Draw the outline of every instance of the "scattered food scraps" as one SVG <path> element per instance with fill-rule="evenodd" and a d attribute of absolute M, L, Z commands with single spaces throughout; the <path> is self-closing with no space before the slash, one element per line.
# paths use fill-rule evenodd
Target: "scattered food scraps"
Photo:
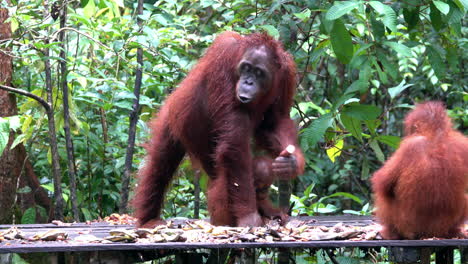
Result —
<path fill-rule="evenodd" d="M 230 243 L 255 242 L 262 243 L 272 243 L 280 241 L 297 242 L 334 240 L 348 240 L 357 241 L 382 239 L 379 233 L 381 226 L 377 223 L 365 226 L 353 226 L 340 222 L 330 227 L 320 225 L 314 220 L 303 221 L 293 220 L 282 226 L 275 220 L 270 221 L 267 225 L 259 227 L 238 227 L 214 226 L 203 220 L 187 220 L 183 221 L 168 221 L 163 225 L 159 225 L 154 228 L 121 228 L 110 230 L 108 235 L 104 237 L 98 237 L 92 234 L 94 230 L 77 230 L 78 236 L 71 238 L 67 232 L 59 229 L 38 232 L 26 238 L 26 234 L 15 226 L 0 232 L 0 242 L 11 240 L 34 241 L 67 241 L 75 243 L 156 243 L 175 242 L 198 243 L 217 243 L 221 244 Z M 113 214 L 101 220 L 111 225 L 133 225 L 137 220 L 129 215 Z M 53 224 L 63 228 L 72 225 L 54 220 Z"/>

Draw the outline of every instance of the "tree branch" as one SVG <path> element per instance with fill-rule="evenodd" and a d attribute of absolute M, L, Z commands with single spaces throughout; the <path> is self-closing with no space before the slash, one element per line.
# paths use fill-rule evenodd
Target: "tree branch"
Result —
<path fill-rule="evenodd" d="M 42 98 L 34 94 L 24 90 L 15 88 L 8 86 L 0 84 L 0 89 L 4 90 L 18 94 L 31 98 L 37 101 L 45 108 L 46 112 L 52 111 L 51 110 L 51 106 Z"/>

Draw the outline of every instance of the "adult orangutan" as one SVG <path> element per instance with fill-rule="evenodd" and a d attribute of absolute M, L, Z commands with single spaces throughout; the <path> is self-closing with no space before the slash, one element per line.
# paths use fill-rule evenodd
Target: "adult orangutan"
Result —
<path fill-rule="evenodd" d="M 289 114 L 295 91 L 295 65 L 290 55 L 283 50 L 282 44 L 267 35 L 258 33 L 242 36 L 233 32 L 225 32 L 218 37 L 180 85 L 167 99 L 156 118 L 151 123 L 152 137 L 146 147 L 147 151 L 146 161 L 139 173 L 139 182 L 133 203 L 135 208 L 139 226 L 153 226 L 160 222 L 160 214 L 165 192 L 180 162 L 186 153 L 209 174 L 208 194 L 208 208 L 212 224 L 218 225 L 245 226 L 255 226 L 264 224 L 262 217 L 283 217 L 283 212 L 272 207 L 269 201 L 264 194 L 265 188 L 271 184 L 273 175 L 283 179 L 294 178 L 304 170 L 304 158 L 297 144 L 297 133 L 294 122 L 290 119 Z M 252 148 L 265 150 L 270 157 L 253 158 Z M 291 154 L 286 154 L 285 149 L 289 144 L 295 146 L 295 151 Z"/>
<path fill-rule="evenodd" d="M 459 132 L 455 131 L 442 103 L 430 101 L 418 105 L 405 119 L 405 136 L 398 149 L 382 168 L 375 173 L 372 178 L 372 184 L 377 208 L 376 215 L 383 225 L 382 236 L 387 239 L 415 239 L 433 237 L 449 238 L 463 235 L 460 228 L 468 215 L 468 205 L 465 193 L 468 187 L 468 138 Z"/>

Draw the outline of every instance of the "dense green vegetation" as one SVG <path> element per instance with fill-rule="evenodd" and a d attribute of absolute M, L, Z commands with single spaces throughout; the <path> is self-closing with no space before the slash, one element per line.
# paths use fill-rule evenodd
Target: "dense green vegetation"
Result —
<path fill-rule="evenodd" d="M 80 220 L 89 220 L 108 215 L 118 210 L 128 137 L 129 115 L 133 105 L 137 48 L 143 49 L 143 72 L 140 102 L 141 109 L 137 126 L 137 143 L 132 167 L 136 171 L 145 155 L 141 145 L 148 137 L 147 121 L 157 112 L 164 99 L 179 83 L 219 32 L 230 30 L 245 34 L 256 31 L 265 31 L 282 41 L 297 63 L 299 81 L 294 109 L 290 112 L 300 125 L 300 142 L 307 159 L 306 173 L 294 182 L 294 214 L 351 213 L 369 215 L 372 209 L 368 178 L 399 144 L 403 116 L 416 102 L 427 100 L 441 100 L 445 102 L 457 128 L 465 132 L 468 127 L 468 107 L 467 77 L 465 66 L 468 53 L 465 16 L 468 5 L 467 0 L 421 1 L 417 0 L 397 1 L 218 1 L 214 0 L 192 1 L 146 1 L 141 17 L 143 24 L 137 25 L 136 1 L 108 0 L 63 1 L 68 10 L 65 28 L 49 14 L 53 2 L 44 7 L 44 1 L 28 0 L 12 0 L 10 5 L 3 1 L 1 6 L 9 9 L 13 38 L 0 42 L 0 49 L 10 48 L 14 59 L 13 86 L 46 98 L 46 70 L 50 61 L 56 128 L 62 172 L 66 219 L 72 219 L 67 159 L 64 134 L 63 95 L 61 91 L 60 52 L 65 51 L 67 85 L 70 90 L 70 116 L 77 177 L 77 201 Z M 18 97 L 19 114 L 17 118 L 1 119 L 0 151 L 3 149 L 10 127 L 22 132 L 15 139 L 25 144 L 30 158 L 43 186 L 52 193 L 51 156 L 46 113 L 38 102 L 26 97 Z M 166 217 L 193 217 L 194 197 L 193 173 L 188 159 L 179 171 L 179 175 L 168 195 L 169 202 L 164 213 Z M 66 32 L 63 43 L 58 37 L 60 32 Z M 206 216 L 206 209 L 202 205 L 201 215 Z M 207 180 L 202 177 L 202 189 Z M 25 217 L 24 222 L 35 220 Z"/>

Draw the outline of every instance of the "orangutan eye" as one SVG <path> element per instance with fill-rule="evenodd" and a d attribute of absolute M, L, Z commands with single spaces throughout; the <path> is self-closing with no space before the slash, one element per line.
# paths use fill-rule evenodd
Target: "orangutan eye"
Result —
<path fill-rule="evenodd" d="M 255 71 L 255 75 L 260 78 L 263 77 L 263 74 L 262 70 L 258 69 Z"/>

